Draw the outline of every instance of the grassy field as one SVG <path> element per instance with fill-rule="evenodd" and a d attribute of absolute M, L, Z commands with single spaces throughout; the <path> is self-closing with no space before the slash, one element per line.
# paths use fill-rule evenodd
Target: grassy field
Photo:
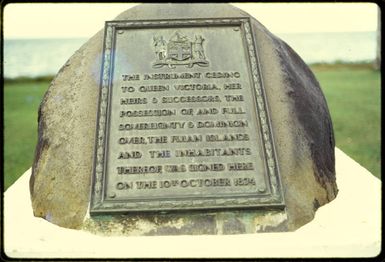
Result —
<path fill-rule="evenodd" d="M 35 80 L 21 79 L 17 81 L 5 81 L 4 88 L 4 181 L 5 189 L 7 188 L 32 165 L 36 142 L 37 142 L 37 113 L 40 102 L 49 84 L 49 80 Z"/>
<path fill-rule="evenodd" d="M 327 99 L 333 122 L 337 146 L 370 171 L 376 176 L 380 178 L 380 72 L 372 70 L 368 65 L 315 65 L 311 67 L 320 82 Z M 33 79 L 20 79 L 16 81 L 5 81 L 4 92 L 4 129 L 5 133 L 4 158 L 5 162 L 4 169 L 5 179 L 4 184 L 6 189 L 25 171 L 32 165 L 37 135 L 37 111 L 42 97 L 49 84 L 49 78 Z"/>
<path fill-rule="evenodd" d="M 313 66 L 312 69 L 320 83 L 326 97 L 332 117 L 337 147 L 341 149 L 348 155 L 370 171 L 371 173 L 380 178 L 381 170 L 381 154 L 380 150 L 381 138 L 380 130 L 381 120 L 380 110 L 381 106 L 381 79 L 379 71 L 372 70 L 370 65 L 347 65 L 321 66 Z"/>

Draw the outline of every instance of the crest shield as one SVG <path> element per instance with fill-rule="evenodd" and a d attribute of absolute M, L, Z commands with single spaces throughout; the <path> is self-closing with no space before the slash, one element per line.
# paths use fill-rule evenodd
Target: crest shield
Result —
<path fill-rule="evenodd" d="M 195 41 L 191 41 L 187 36 L 178 31 L 173 34 L 168 43 L 163 39 L 163 36 L 154 37 L 154 47 L 156 56 L 156 60 L 153 64 L 153 68 L 160 68 L 164 66 L 168 66 L 170 68 L 174 68 L 178 65 L 185 65 L 190 68 L 194 65 L 205 67 L 209 66 L 209 61 L 206 60 L 202 43 L 203 43 L 204 39 L 201 35 L 195 35 Z"/>
<path fill-rule="evenodd" d="M 170 41 L 168 44 L 168 57 L 174 60 L 181 61 L 188 59 L 192 57 L 192 51 L 191 42 L 187 41 Z"/>

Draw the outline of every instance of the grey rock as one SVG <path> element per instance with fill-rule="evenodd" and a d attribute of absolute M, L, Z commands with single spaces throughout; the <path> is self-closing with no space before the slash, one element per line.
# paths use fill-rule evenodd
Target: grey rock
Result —
<path fill-rule="evenodd" d="M 146 215 L 103 217 L 96 219 L 88 217 L 88 207 L 90 199 L 93 152 L 95 133 L 103 41 L 103 30 L 101 30 L 79 49 L 60 70 L 52 82 L 39 108 L 39 124 L 38 141 L 30 184 L 31 197 L 34 214 L 62 227 L 83 229 L 102 234 L 126 234 L 130 235 L 161 234 L 224 234 L 278 231 L 292 231 L 312 220 L 317 208 L 333 200 L 336 196 L 338 191 L 336 183 L 335 170 L 333 127 L 327 105 L 319 84 L 311 71 L 297 54 L 283 41 L 272 34 L 256 20 L 252 17 L 252 29 L 256 38 L 263 80 L 269 107 L 286 206 L 285 211 L 226 211 L 206 213 L 188 213 L 161 216 L 157 215 Z M 115 20 L 126 20 L 156 19 L 237 17 L 250 15 L 227 4 L 163 4 L 157 5 L 143 4 L 128 10 L 119 15 Z"/>

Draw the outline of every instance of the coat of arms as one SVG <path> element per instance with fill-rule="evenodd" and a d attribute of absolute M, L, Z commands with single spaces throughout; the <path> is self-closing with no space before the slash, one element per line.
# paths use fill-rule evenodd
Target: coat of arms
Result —
<path fill-rule="evenodd" d="M 207 67 L 209 63 L 206 59 L 204 52 L 203 43 L 205 39 L 200 35 L 195 35 L 195 41 L 190 41 L 187 36 L 183 35 L 178 31 L 170 38 L 168 43 L 164 40 L 163 36 L 157 36 L 153 38 L 156 60 L 153 64 L 153 68 L 160 68 L 166 65 L 171 68 L 175 68 L 177 64 L 178 65 L 185 65 L 190 68 L 195 64 L 199 66 Z"/>

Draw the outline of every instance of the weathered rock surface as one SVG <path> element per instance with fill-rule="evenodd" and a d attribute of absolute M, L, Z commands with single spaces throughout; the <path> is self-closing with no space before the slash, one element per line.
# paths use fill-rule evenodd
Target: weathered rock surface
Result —
<path fill-rule="evenodd" d="M 176 214 L 162 214 L 104 217 L 97 220 L 88 217 L 88 209 L 91 187 L 93 152 L 99 90 L 99 78 L 102 60 L 103 30 L 101 30 L 77 51 L 62 68 L 52 82 L 39 108 L 39 135 L 30 183 L 30 189 L 34 215 L 61 226 L 71 228 L 82 228 L 96 233 L 149 235 L 158 234 L 226 234 L 271 231 L 287 231 L 294 230 L 312 220 L 317 208 L 333 200 L 337 194 L 334 159 L 334 141 L 332 123 L 324 96 L 314 75 L 297 54 L 284 42 L 270 33 L 267 29 L 252 17 L 253 32 L 256 38 L 262 75 L 268 103 L 286 205 L 286 212 L 274 211 L 231 211 L 202 213 L 192 212 Z M 169 4 L 153 5 L 146 4 L 137 6 L 122 13 L 115 20 L 194 18 L 238 17 L 250 15 L 230 5 L 216 4 L 187 5 L 181 4 L 173 5 Z"/>

